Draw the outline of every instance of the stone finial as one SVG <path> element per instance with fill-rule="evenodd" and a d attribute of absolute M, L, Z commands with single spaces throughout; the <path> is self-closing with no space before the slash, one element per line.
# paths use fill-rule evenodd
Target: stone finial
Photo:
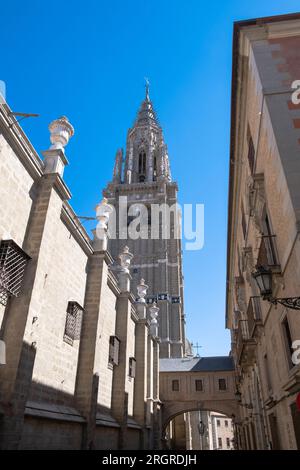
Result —
<path fill-rule="evenodd" d="M 145 297 L 147 293 L 148 287 L 145 283 L 145 280 L 142 278 L 139 285 L 137 285 L 137 289 L 138 297 L 137 302 L 142 303 L 146 303 L 145 298 Z"/>
<path fill-rule="evenodd" d="M 125 246 L 122 251 L 119 255 L 120 265 L 123 272 L 129 273 L 129 269 L 131 261 L 132 257 L 133 259 L 133 254 L 129 252 L 129 250 L 128 246 Z"/>
<path fill-rule="evenodd" d="M 95 237 L 95 242 L 97 245 L 97 249 L 103 250 L 107 250 L 107 236 L 108 224 L 109 218 L 114 209 L 111 205 L 107 203 L 107 199 L 103 198 L 101 202 L 96 206 L 96 218 L 98 222 L 96 229 L 94 233 Z"/>
<path fill-rule="evenodd" d="M 50 148 L 51 150 L 55 149 L 59 149 L 64 151 L 64 147 L 68 144 L 69 140 L 74 134 L 74 128 L 70 123 L 67 117 L 63 116 L 53 121 L 49 124 L 50 138 L 51 144 L 52 144 Z"/>
<path fill-rule="evenodd" d="M 106 198 L 103 198 L 101 202 L 96 206 L 96 218 L 98 221 L 97 229 L 98 227 L 101 229 L 107 230 L 107 226 L 110 215 L 113 211 L 113 207 L 109 204 Z"/>
<path fill-rule="evenodd" d="M 153 337 L 156 338 L 158 337 L 158 323 L 157 316 L 158 318 L 159 306 L 158 308 L 155 302 L 154 302 L 150 308 L 150 315 L 151 319 L 150 326 L 150 332 Z"/>

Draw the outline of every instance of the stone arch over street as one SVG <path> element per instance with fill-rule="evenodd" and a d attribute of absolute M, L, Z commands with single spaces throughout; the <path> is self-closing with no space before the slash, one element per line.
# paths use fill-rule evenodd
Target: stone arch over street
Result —
<path fill-rule="evenodd" d="M 192 357 L 160 359 L 160 396 L 163 403 L 162 410 L 162 431 L 163 434 L 170 421 L 180 414 L 199 410 L 214 411 L 232 417 L 238 417 L 239 409 L 238 403 L 235 396 L 235 375 L 233 359 L 229 356 L 221 356 L 217 357 Z"/>

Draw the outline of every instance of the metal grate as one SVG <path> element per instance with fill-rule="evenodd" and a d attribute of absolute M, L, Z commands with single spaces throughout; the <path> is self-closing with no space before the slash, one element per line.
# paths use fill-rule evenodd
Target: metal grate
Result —
<path fill-rule="evenodd" d="M 17 297 L 20 292 L 25 268 L 27 263 L 30 258 L 13 240 L 2 240 L 0 244 L 0 303 L 5 306 L 10 296 L 14 296 Z"/>
<path fill-rule="evenodd" d="M 68 303 L 66 321 L 65 326 L 64 337 L 64 341 L 71 345 L 73 345 L 74 340 L 80 340 L 81 332 L 82 321 L 83 309 L 77 302 L 73 301 L 69 301 Z"/>
<path fill-rule="evenodd" d="M 109 364 L 114 365 L 118 365 L 119 361 L 119 355 L 120 341 L 118 337 L 116 336 L 110 336 L 109 347 Z"/>

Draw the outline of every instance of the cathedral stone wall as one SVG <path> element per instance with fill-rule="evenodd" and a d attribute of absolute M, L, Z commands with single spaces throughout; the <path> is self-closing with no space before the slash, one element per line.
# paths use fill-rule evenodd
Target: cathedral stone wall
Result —
<path fill-rule="evenodd" d="M 147 397 L 158 397 L 158 355 L 152 353 L 158 345 L 157 338 L 151 337 L 148 311 L 141 319 L 136 308 L 136 295 L 131 294 L 130 275 L 120 264 L 117 272 L 111 270 L 113 259 L 101 241 L 96 238 L 92 240 L 79 222 L 69 202 L 70 193 L 63 179 L 64 150 L 51 148 L 44 153 L 44 162 L 39 156 L 18 124 L 11 125 L 8 105 L 0 106 L 0 243 L 8 243 L 26 262 L 24 273 L 18 260 L 21 290 L 5 297 L 12 274 L 8 275 L 8 254 L 2 253 L 0 286 L 1 300 L 0 314 L 1 340 L 6 349 L 6 361 L 0 368 L 0 449 L 112 449 L 154 447 L 154 433 L 159 434 L 159 429 L 154 430 L 154 423 L 159 423 L 159 418 L 154 416 L 159 407 L 152 408 L 149 416 L 141 415 L 138 410 L 147 408 Z M 119 353 L 114 352 L 114 363 L 111 359 L 111 337 L 116 337 L 121 341 Z M 129 358 L 136 359 L 136 374 L 129 375 Z M 144 355 L 137 356 L 136 345 L 144 343 L 145 347 Z M 71 127 L 66 118 L 59 118 L 59 126 Z M 144 439 L 147 428 L 151 439 Z M 151 371 L 148 384 L 147 370 Z"/>

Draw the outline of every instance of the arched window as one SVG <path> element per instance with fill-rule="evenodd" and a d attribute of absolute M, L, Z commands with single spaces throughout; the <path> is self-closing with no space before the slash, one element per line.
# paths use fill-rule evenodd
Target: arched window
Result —
<path fill-rule="evenodd" d="M 146 155 L 145 151 L 141 151 L 139 155 L 139 165 L 138 169 L 139 177 L 139 182 L 143 182 L 145 181 L 146 167 Z"/>

